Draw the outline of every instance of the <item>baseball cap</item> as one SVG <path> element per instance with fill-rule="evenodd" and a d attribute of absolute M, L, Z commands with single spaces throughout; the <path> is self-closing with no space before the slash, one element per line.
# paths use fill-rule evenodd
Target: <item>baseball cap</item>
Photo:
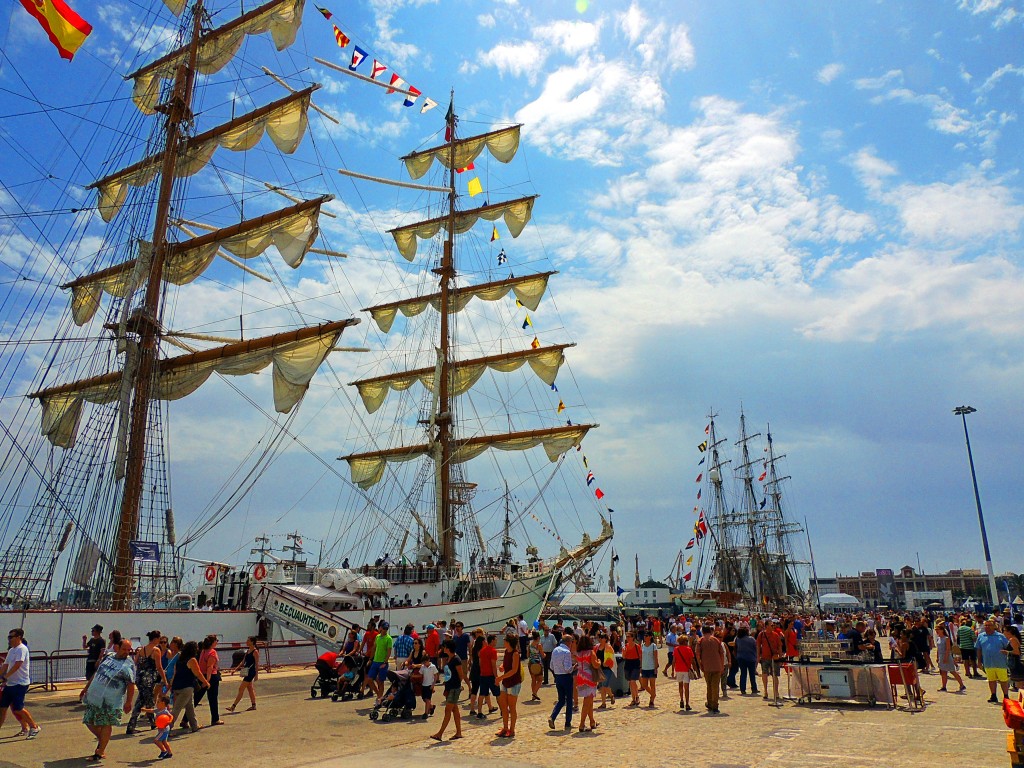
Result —
<path fill-rule="evenodd" d="M 435 625 L 431 623 L 426 625 L 425 629 L 429 631 L 435 629 Z"/>
<path fill-rule="evenodd" d="M 390 625 L 387 621 L 382 621 L 378 626 L 382 629 L 387 629 L 391 626 Z"/>

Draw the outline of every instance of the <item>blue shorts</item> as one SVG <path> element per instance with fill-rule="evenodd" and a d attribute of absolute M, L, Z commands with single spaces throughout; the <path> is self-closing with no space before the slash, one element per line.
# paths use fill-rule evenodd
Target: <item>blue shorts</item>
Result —
<path fill-rule="evenodd" d="M 9 707 L 15 712 L 21 712 L 24 708 L 24 703 L 26 694 L 28 690 L 29 685 L 13 685 L 7 684 L 0 696 L 0 710 Z"/>
<path fill-rule="evenodd" d="M 386 680 L 387 673 L 389 670 L 389 662 L 371 662 L 367 674 L 368 679 L 383 682 Z"/>
<path fill-rule="evenodd" d="M 641 672 L 641 678 L 645 679 L 657 678 L 657 669 L 651 670 L 642 669 Z"/>
<path fill-rule="evenodd" d="M 611 688 L 614 682 L 615 676 L 612 669 L 605 667 L 604 670 L 604 676 L 603 687 Z"/>

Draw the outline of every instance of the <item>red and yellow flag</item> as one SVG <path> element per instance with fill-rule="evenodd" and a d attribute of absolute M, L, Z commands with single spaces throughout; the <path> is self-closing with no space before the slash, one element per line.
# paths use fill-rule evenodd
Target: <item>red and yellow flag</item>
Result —
<path fill-rule="evenodd" d="M 21 0 L 22 5 L 38 21 L 61 56 L 70 61 L 92 30 L 92 26 L 84 20 L 62 0 Z"/>

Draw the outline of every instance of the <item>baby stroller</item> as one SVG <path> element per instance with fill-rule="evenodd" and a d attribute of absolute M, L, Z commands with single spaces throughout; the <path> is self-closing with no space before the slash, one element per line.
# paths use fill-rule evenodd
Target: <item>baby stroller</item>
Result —
<path fill-rule="evenodd" d="M 375 705 L 369 714 L 370 719 L 375 721 L 379 717 L 383 723 L 397 718 L 410 719 L 416 705 L 411 678 L 411 670 L 388 671 L 387 678 L 391 685 L 380 703 Z"/>
<path fill-rule="evenodd" d="M 339 675 L 335 667 L 320 657 L 315 664 L 318 675 L 311 686 L 310 693 L 312 698 L 317 698 L 318 694 L 322 698 L 326 698 L 331 695 L 337 690 Z"/>
<path fill-rule="evenodd" d="M 344 656 L 340 670 L 340 677 L 336 688 L 331 694 L 332 701 L 350 701 L 354 698 L 360 699 L 364 698 L 363 686 L 365 675 L 365 662 L 361 657 L 353 655 Z"/>

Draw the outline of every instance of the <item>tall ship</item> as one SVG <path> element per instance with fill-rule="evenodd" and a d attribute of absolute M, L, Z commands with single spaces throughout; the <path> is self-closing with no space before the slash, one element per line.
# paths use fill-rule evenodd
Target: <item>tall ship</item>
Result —
<path fill-rule="evenodd" d="M 489 181 L 514 164 L 523 125 L 494 123 L 464 135 L 454 93 L 433 101 L 395 75 L 385 93 L 375 58 L 371 77 L 355 71 L 367 52 L 357 46 L 349 67 L 294 52 L 271 69 L 255 62 L 269 47 L 284 53 L 300 34 L 303 0 L 272 0 L 225 22 L 231 11 L 165 0 L 179 22 L 168 52 L 131 69 L 132 106 L 102 116 L 117 126 L 105 172 L 85 186 L 88 196 L 40 242 L 60 244 L 33 292 L 15 283 L 4 302 L 8 310 L 0 513 L 0 619 L 6 624 L 87 626 L 93 621 L 128 628 L 197 618 L 179 609 L 203 573 L 206 599 L 241 608 L 242 624 L 261 616 L 285 630 L 328 644 L 341 641 L 346 627 L 380 616 L 396 627 L 445 619 L 495 629 L 519 614 L 534 618 L 561 581 L 582 574 L 612 535 L 610 513 L 588 487 L 576 456 L 594 422 L 565 413 L 572 382 L 559 375 L 571 346 L 546 295 L 557 270 L 535 268 L 547 258 L 536 246 L 512 247 L 531 219 L 539 195 L 503 194 L 522 182 L 494 184 L 494 192 L 463 171 L 487 163 Z M 305 79 L 313 71 L 418 107 L 426 140 L 399 159 L 407 178 L 345 168 L 345 148 L 328 140 L 339 119 L 314 102 L 322 85 Z M 275 557 L 265 535 L 249 553 L 214 543 L 251 511 L 309 530 L 324 514 L 306 499 L 336 498 L 310 564 L 299 533 L 291 533 L 289 557 Z M 171 450 L 175 446 L 223 461 L 212 498 L 201 501 L 187 474 L 211 472 L 206 462 L 182 461 Z M 205 395 L 215 402 L 175 426 L 176 409 Z M 381 184 L 394 191 L 388 207 L 366 203 Z M 349 38 L 334 24 L 334 35 L 345 56 Z M 73 194 L 62 189 L 55 211 Z M 36 225 L 14 218 L 25 233 Z"/>
<path fill-rule="evenodd" d="M 786 455 L 777 452 L 769 426 L 765 433 L 748 432 L 746 416 L 741 410 L 737 438 L 731 445 L 716 422 L 717 413 L 710 411 L 704 441 L 699 445 L 701 458 L 697 474 L 694 534 L 677 558 L 674 577 L 684 600 L 698 606 L 702 600 L 714 600 L 720 607 L 755 610 L 809 607 L 810 546 L 804 527 L 789 517 L 783 503 L 784 488 L 791 478 L 779 470 Z M 686 561 L 695 567 L 684 568 Z"/>

